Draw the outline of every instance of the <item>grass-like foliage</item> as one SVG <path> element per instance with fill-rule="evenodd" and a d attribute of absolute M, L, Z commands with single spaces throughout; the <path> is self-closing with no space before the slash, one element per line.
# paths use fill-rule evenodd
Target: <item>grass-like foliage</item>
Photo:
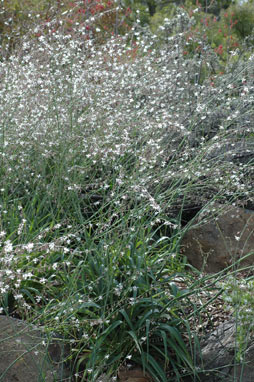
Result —
<path fill-rule="evenodd" d="M 253 56 L 244 62 L 232 56 L 225 73 L 220 76 L 218 57 L 205 41 L 200 42 L 202 49 L 187 59 L 184 53 L 185 33 L 193 22 L 181 9 L 175 19 L 166 22 L 159 37 L 134 25 L 129 35 L 112 37 L 103 45 L 83 38 L 88 33 L 85 25 L 77 24 L 70 34 L 60 30 L 31 39 L 25 37 L 16 52 L 0 62 L 0 105 L 1 115 L 0 138 L 0 171 L 1 177 L 0 200 L 0 300 L 2 313 L 12 314 L 46 327 L 48 332 L 58 331 L 72 347 L 69 360 L 77 380 L 96 380 L 104 371 L 115 376 L 119 365 L 128 360 L 139 364 L 158 382 L 167 380 L 166 373 L 171 370 L 178 381 L 183 372 L 195 375 L 190 348 L 192 336 L 184 307 L 191 304 L 190 296 L 199 293 L 202 287 L 187 274 L 185 261 L 179 256 L 180 243 L 184 230 L 181 224 L 182 211 L 190 205 L 203 207 L 204 216 L 213 210 L 213 203 L 253 202 L 253 147 L 254 143 L 253 114 Z M 181 276 L 185 280 L 189 289 L 179 290 L 174 281 Z M 191 339 L 186 340 L 186 331 Z"/>
<path fill-rule="evenodd" d="M 232 311 L 237 323 L 236 339 L 237 347 L 237 359 L 239 362 L 244 361 L 245 353 L 246 349 L 253 334 L 253 290 L 254 285 L 253 282 L 253 276 L 245 279 L 238 280 L 230 274 L 229 276 L 224 282 L 222 286 L 224 290 L 222 296 L 228 309 Z"/>

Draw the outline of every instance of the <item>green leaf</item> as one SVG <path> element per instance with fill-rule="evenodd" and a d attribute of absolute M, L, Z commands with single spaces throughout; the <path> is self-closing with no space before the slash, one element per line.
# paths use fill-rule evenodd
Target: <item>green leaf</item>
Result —
<path fill-rule="evenodd" d="M 140 353 L 142 353 L 142 351 L 137 337 L 135 332 L 131 331 L 126 332 L 132 337 Z"/>
<path fill-rule="evenodd" d="M 123 323 L 121 320 L 118 320 L 114 322 L 100 335 L 99 340 L 100 340 L 100 344 L 112 331 Z"/>
<path fill-rule="evenodd" d="M 132 330 L 133 332 L 134 330 L 134 328 L 132 324 L 128 315 L 124 309 L 121 309 L 120 312 L 124 317 L 129 326 Z"/>
<path fill-rule="evenodd" d="M 170 284 L 170 285 L 172 293 L 175 297 L 179 295 L 179 290 L 177 286 L 173 283 Z"/>
<path fill-rule="evenodd" d="M 147 319 L 146 322 L 146 339 L 147 349 L 147 353 L 149 353 L 149 335 L 150 331 L 151 321 Z"/>
<path fill-rule="evenodd" d="M 174 327 L 171 326 L 167 324 L 159 324 L 158 329 L 163 330 L 165 330 L 169 332 L 172 337 L 176 339 L 180 346 L 184 349 L 186 349 L 185 343 L 184 342 L 181 336 L 179 331 Z"/>
<path fill-rule="evenodd" d="M 137 325 L 135 325 L 135 327 L 136 329 L 141 328 L 142 328 L 143 325 L 146 320 L 147 322 L 148 317 L 152 316 L 154 312 L 152 311 L 154 310 L 150 310 L 145 314 L 144 315 L 141 319 L 137 321 Z M 141 308 L 143 308 L 142 306 Z"/>
<path fill-rule="evenodd" d="M 35 300 L 33 295 L 29 292 L 32 291 L 38 296 L 40 295 L 40 292 L 36 289 L 32 287 L 28 287 L 27 289 L 23 288 L 19 291 L 24 295 L 25 295 L 30 299 L 32 303 L 36 305 L 37 304 Z"/>
<path fill-rule="evenodd" d="M 166 333 L 162 330 L 160 330 L 160 334 L 162 339 L 163 339 L 164 350 L 164 354 L 165 362 L 168 358 L 168 346 Z"/>
<path fill-rule="evenodd" d="M 150 373 L 156 378 L 158 382 L 168 382 L 167 379 L 166 375 L 164 371 L 155 359 L 150 354 L 146 353 L 145 354 L 148 361 L 147 369 L 149 373 Z"/>
<path fill-rule="evenodd" d="M 100 306 L 93 302 L 87 302 L 80 304 L 78 309 L 78 313 L 84 313 L 88 311 L 87 307 L 88 308 L 95 308 L 100 309 Z"/>

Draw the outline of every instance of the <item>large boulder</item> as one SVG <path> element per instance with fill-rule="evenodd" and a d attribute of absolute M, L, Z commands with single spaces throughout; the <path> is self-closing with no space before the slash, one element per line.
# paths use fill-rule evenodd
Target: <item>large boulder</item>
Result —
<path fill-rule="evenodd" d="M 217 272 L 227 267 L 237 260 L 249 254 L 251 254 L 241 261 L 240 266 L 248 266 L 254 264 L 254 211 L 232 206 L 224 206 L 215 205 L 216 209 L 224 211 L 216 217 L 205 223 L 202 223 L 201 217 L 195 226 L 187 231 L 184 236 L 182 242 L 182 252 L 187 258 L 190 263 L 199 270 L 203 270 L 207 272 Z"/>
<path fill-rule="evenodd" d="M 71 381 L 70 372 L 64 362 L 66 355 L 66 349 L 59 338 L 48 342 L 44 333 L 35 326 L 7 316 L 0 315 L 0 382 L 36 382 Z"/>
<path fill-rule="evenodd" d="M 200 345 L 201 348 L 197 363 L 203 371 L 203 372 L 199 374 L 200 382 L 234 382 L 238 381 L 245 382 L 254 382 L 254 340 L 250 341 L 246 345 L 246 349 L 244 353 L 244 359 L 240 362 L 236 362 L 236 341 L 235 337 L 236 333 L 236 325 L 233 319 L 219 325 Z"/>

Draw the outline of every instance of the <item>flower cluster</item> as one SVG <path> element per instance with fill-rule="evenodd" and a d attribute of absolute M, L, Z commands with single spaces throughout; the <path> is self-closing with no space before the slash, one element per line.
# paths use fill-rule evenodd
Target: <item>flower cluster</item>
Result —
<path fill-rule="evenodd" d="M 174 320 L 168 326 L 162 321 L 177 316 L 179 293 L 173 298 L 170 287 L 167 283 L 173 273 L 182 269 L 178 254 L 181 231 L 181 213 L 188 205 L 201 206 L 218 199 L 222 202 L 253 203 L 253 138 L 254 134 L 253 117 L 253 56 L 246 62 L 230 60 L 225 74 L 218 74 L 218 57 L 205 39 L 202 43 L 202 50 L 190 57 L 185 54 L 185 32 L 193 22 L 181 8 L 174 19 L 166 21 L 158 36 L 134 24 L 127 35 L 113 35 L 102 45 L 94 38 L 87 39 L 87 26 L 78 22 L 73 24 L 70 33 L 60 28 L 51 33 L 47 31 L 32 39 L 27 35 L 18 50 L 0 62 L 0 104 L 1 116 L 0 139 L 0 169 L 2 184 L 0 191 L 0 302 L 5 311 L 37 319 L 68 333 L 76 345 L 80 340 L 87 356 L 77 349 L 77 365 L 85 357 L 90 369 L 94 370 L 93 359 L 103 360 L 102 369 L 116 357 L 115 348 L 124 359 L 132 352 L 142 353 L 144 346 L 149 350 L 148 338 L 159 334 L 165 343 L 168 333 L 174 338 L 180 354 L 184 354 L 183 363 L 188 360 Z M 119 343 L 118 329 L 131 338 L 125 343 Z M 165 345 L 165 361 L 170 362 Z"/>

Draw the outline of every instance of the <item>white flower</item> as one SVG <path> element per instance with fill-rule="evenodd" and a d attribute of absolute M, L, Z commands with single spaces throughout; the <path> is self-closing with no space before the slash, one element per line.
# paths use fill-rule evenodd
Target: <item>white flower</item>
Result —
<path fill-rule="evenodd" d="M 25 249 L 30 253 L 32 250 L 34 246 L 34 244 L 32 243 L 27 243 L 29 244 L 25 245 Z"/>
<path fill-rule="evenodd" d="M 12 252 L 13 248 L 13 246 L 10 240 L 8 240 L 5 242 L 4 251 L 5 253 L 9 253 Z"/>

